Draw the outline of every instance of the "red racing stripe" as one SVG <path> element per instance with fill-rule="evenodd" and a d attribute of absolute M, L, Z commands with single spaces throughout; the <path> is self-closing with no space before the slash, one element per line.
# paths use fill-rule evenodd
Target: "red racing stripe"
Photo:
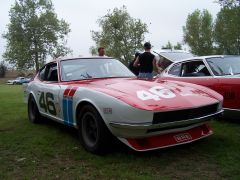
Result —
<path fill-rule="evenodd" d="M 64 94 L 64 96 L 68 96 L 69 93 L 72 87 L 73 86 L 69 86 L 65 89 Z"/>
<path fill-rule="evenodd" d="M 72 88 L 68 95 L 69 97 L 73 97 L 78 87 L 72 87 Z"/>

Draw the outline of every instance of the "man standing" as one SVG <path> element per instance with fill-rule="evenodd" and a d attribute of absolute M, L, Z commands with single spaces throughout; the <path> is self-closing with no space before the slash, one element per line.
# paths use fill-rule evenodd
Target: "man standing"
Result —
<path fill-rule="evenodd" d="M 157 65 L 155 56 L 150 52 L 151 48 L 151 44 L 148 42 L 147 41 L 144 45 L 144 48 L 145 52 L 138 56 L 138 57 L 134 63 L 135 68 L 136 67 L 139 67 L 139 73 L 138 77 L 140 78 L 144 78 L 151 79 L 153 78 L 153 69 L 157 69 L 158 72 L 159 70 L 159 69 Z"/>
<path fill-rule="evenodd" d="M 105 49 L 103 47 L 99 47 L 98 50 L 98 55 L 100 56 L 104 56 L 105 54 Z"/>

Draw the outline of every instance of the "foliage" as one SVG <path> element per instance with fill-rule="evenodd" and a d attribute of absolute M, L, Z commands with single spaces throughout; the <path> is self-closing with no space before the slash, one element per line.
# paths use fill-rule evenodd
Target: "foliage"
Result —
<path fill-rule="evenodd" d="M 240 6 L 240 0 L 219 0 L 217 1 L 221 6 L 225 7 L 228 6 L 226 7 Z"/>
<path fill-rule="evenodd" d="M 169 40 L 168 43 L 164 46 L 162 46 L 162 49 L 172 49 L 173 47 L 173 46 L 170 42 Z"/>
<path fill-rule="evenodd" d="M 171 49 L 178 50 L 182 50 L 182 46 L 178 41 L 176 45 L 172 45 L 169 40 L 168 43 L 164 46 L 162 46 L 162 49 Z"/>
<path fill-rule="evenodd" d="M 106 55 L 114 57 L 120 59 L 123 63 L 128 64 L 131 60 L 133 55 L 137 50 L 142 49 L 142 44 L 144 40 L 144 34 L 148 32 L 146 23 L 142 23 L 140 19 L 135 19 L 130 16 L 125 6 L 119 9 L 115 8 L 112 12 L 110 11 L 104 16 L 97 21 L 102 30 L 100 31 L 92 31 L 92 38 L 96 44 L 95 50 L 92 48 L 90 49 L 91 53 L 97 52 L 96 49 L 100 46 L 105 47 Z"/>
<path fill-rule="evenodd" d="M 7 67 L 3 61 L 0 63 L 0 78 L 6 77 L 5 76 L 6 73 Z"/>
<path fill-rule="evenodd" d="M 8 30 L 6 34 L 3 34 L 3 36 L 7 41 L 7 48 L 4 54 L 4 58 L 10 63 L 15 65 L 18 69 L 22 69 L 35 68 L 37 72 L 40 66 L 45 63 L 46 58 L 49 54 L 54 58 L 65 55 L 70 52 L 69 48 L 65 47 L 66 43 L 66 35 L 70 32 L 69 25 L 63 20 L 59 20 L 56 15 L 51 0 L 16 0 L 14 5 L 11 8 L 9 14 L 10 18 L 10 22 L 8 25 Z"/>
<path fill-rule="evenodd" d="M 94 56 L 98 55 L 98 52 L 96 47 L 92 46 L 89 48 L 89 50 L 91 55 Z"/>
<path fill-rule="evenodd" d="M 189 45 L 191 49 L 193 54 L 200 55 L 208 55 L 213 53 L 213 23 L 212 16 L 207 10 L 203 10 L 203 12 L 200 12 L 200 10 L 195 10 L 193 13 L 188 15 L 186 23 L 186 26 L 183 27 L 184 37 L 184 42 L 188 44 Z"/>
<path fill-rule="evenodd" d="M 221 10 L 217 15 L 217 18 L 215 24 L 215 31 L 214 36 L 218 51 L 219 54 L 240 54 L 240 6 L 224 6 Z"/>

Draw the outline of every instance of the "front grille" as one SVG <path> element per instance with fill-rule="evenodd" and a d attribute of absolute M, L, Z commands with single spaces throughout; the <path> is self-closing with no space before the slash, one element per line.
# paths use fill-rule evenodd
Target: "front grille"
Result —
<path fill-rule="evenodd" d="M 209 115 L 216 113 L 218 108 L 218 104 L 212 104 L 214 105 L 210 105 L 202 107 L 190 109 L 186 109 L 182 110 L 172 111 L 160 112 L 154 113 L 153 120 L 153 124 L 163 123 L 179 121 L 184 120 L 192 119 L 201 117 Z"/>

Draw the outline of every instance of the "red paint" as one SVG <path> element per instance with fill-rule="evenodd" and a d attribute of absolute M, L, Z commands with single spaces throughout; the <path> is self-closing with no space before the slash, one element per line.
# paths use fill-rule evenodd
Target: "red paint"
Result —
<path fill-rule="evenodd" d="M 71 86 L 69 86 L 65 89 L 64 94 L 64 96 L 68 96 L 71 89 Z"/>
<path fill-rule="evenodd" d="M 191 142 L 198 139 L 203 138 L 212 134 L 213 133 L 211 129 L 205 123 L 204 125 L 197 127 L 181 132 L 166 134 L 149 137 L 140 139 L 136 139 L 128 138 L 127 140 L 128 142 L 134 149 L 142 151 L 143 150 L 147 150 L 161 148 L 169 146 L 172 146 L 180 144 L 185 143 Z M 184 133 L 186 136 L 186 134 L 190 135 L 191 138 L 182 138 L 182 140 L 180 141 L 176 139 L 176 136 L 184 136 Z"/>
<path fill-rule="evenodd" d="M 72 87 L 71 91 L 69 92 L 69 96 L 72 97 L 73 97 L 78 87 L 74 86 L 76 87 Z"/>
<path fill-rule="evenodd" d="M 240 100 L 239 102 L 240 96 L 240 78 L 222 77 L 208 77 L 210 78 L 204 77 L 162 77 L 158 79 L 160 80 L 170 80 L 186 82 L 192 83 L 200 85 L 205 86 L 214 90 L 220 94 L 224 97 L 223 107 L 225 108 L 236 109 L 240 109 Z"/>

